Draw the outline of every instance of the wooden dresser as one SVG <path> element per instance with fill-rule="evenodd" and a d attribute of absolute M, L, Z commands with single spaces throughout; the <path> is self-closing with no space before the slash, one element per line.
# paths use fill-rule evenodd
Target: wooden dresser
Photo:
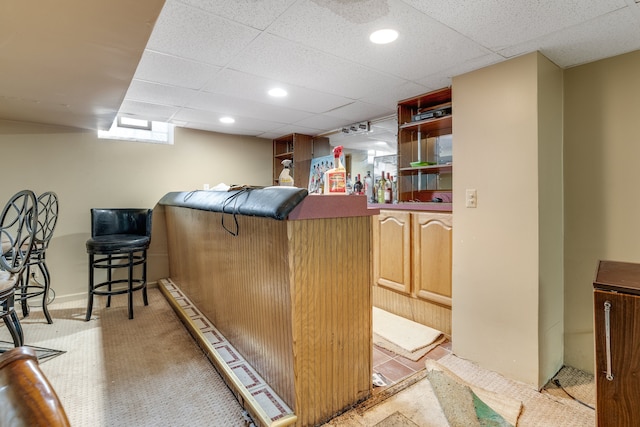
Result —
<path fill-rule="evenodd" d="M 600 260 L 593 285 L 594 289 L 594 328 L 596 357 L 595 376 L 597 393 L 596 408 L 597 426 L 640 426 L 640 264 Z"/>

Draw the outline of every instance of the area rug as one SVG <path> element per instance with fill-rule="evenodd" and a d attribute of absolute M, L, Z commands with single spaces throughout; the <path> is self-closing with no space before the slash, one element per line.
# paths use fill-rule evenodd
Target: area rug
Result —
<path fill-rule="evenodd" d="M 427 377 L 431 383 L 446 416 L 452 426 L 490 425 L 499 426 L 516 426 L 523 407 L 522 401 L 508 396 L 488 390 L 466 381 L 436 361 L 432 360 L 426 360 Z"/>
<path fill-rule="evenodd" d="M 544 391 L 540 392 L 535 386 L 507 378 L 496 372 L 482 368 L 473 362 L 451 354 L 443 357 L 436 361 L 439 365 L 448 369 L 469 384 L 475 392 L 475 386 L 494 393 L 503 400 L 507 396 L 512 399 L 521 402 L 521 410 L 517 420 L 517 427 L 550 426 L 575 427 L 595 426 L 595 411 L 567 397 L 566 398 L 553 395 Z M 505 416 L 505 418 L 513 424 L 512 420 Z M 483 401 L 488 402 L 484 396 Z"/>
<path fill-rule="evenodd" d="M 438 345 L 445 341 L 446 338 L 442 332 L 424 325 L 420 324 L 378 308 L 374 306 L 373 311 L 373 340 L 374 344 L 414 361 L 418 360 Z"/>
<path fill-rule="evenodd" d="M 57 350 L 41 347 L 29 345 L 25 345 L 25 347 L 29 347 L 35 351 L 39 364 L 44 362 L 60 355 L 66 353 L 66 351 Z M 0 341 L 0 353 L 4 353 L 4 352 L 14 348 L 14 342 Z"/>
<path fill-rule="evenodd" d="M 469 386 L 457 381 L 456 379 L 443 371 L 435 370 L 430 370 L 427 375 L 445 415 L 451 427 L 483 427 L 487 426 L 498 427 L 513 427 L 513 424 L 508 423 L 504 418 L 475 394 Z"/>

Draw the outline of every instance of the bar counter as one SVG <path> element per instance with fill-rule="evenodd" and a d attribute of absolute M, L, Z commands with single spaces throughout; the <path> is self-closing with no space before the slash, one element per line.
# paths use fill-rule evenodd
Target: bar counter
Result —
<path fill-rule="evenodd" d="M 167 193 L 157 206 L 165 210 L 170 279 L 179 287 L 295 413 L 291 422 L 298 426 L 319 425 L 369 397 L 372 392 L 372 336 L 371 217 L 380 211 L 368 208 L 365 196 L 307 195 L 306 190 L 289 187 L 269 187 L 226 192 Z"/>

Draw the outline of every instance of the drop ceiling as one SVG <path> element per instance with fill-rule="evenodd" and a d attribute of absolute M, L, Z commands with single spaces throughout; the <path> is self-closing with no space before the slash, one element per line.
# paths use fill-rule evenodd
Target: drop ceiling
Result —
<path fill-rule="evenodd" d="M 0 4 L 0 118 L 104 130 L 116 114 L 168 122 L 194 129 L 271 138 L 294 132 L 316 135 L 329 133 L 354 122 L 373 120 L 388 139 L 389 122 L 375 119 L 393 116 L 399 100 L 451 85 L 451 77 L 538 50 L 563 69 L 640 49 L 640 5 L 634 0 L 473 0 L 170 0 L 164 1 L 126 0 L 43 2 L 37 9 L 20 0 L 9 0 Z M 392 27 L 401 34 L 393 44 L 375 45 L 367 40 L 371 31 Z M 270 98 L 266 91 L 275 86 L 288 90 L 287 98 Z M 235 124 L 219 123 L 220 116 L 233 116 Z"/>

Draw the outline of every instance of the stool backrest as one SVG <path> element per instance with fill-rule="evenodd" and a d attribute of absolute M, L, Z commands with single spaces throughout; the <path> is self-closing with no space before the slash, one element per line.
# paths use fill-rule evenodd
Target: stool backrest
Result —
<path fill-rule="evenodd" d="M 38 198 L 38 225 L 35 238 L 36 249 L 43 251 L 47 248 L 56 226 L 58 217 L 58 198 L 56 193 L 49 191 L 41 194 Z"/>
<path fill-rule="evenodd" d="M 35 232 L 37 227 L 38 215 L 37 200 L 35 194 L 29 190 L 22 190 L 12 196 L 6 204 L 0 215 L 0 256 L 0 270 L 4 270 L 14 274 L 20 274 L 28 262 L 35 238 Z"/>
<path fill-rule="evenodd" d="M 151 227 L 152 209 L 146 209 L 114 208 L 112 209 L 94 208 L 91 211 L 92 228 L 91 229 L 92 237 L 119 234 L 125 234 L 145 236 L 151 237 Z"/>

